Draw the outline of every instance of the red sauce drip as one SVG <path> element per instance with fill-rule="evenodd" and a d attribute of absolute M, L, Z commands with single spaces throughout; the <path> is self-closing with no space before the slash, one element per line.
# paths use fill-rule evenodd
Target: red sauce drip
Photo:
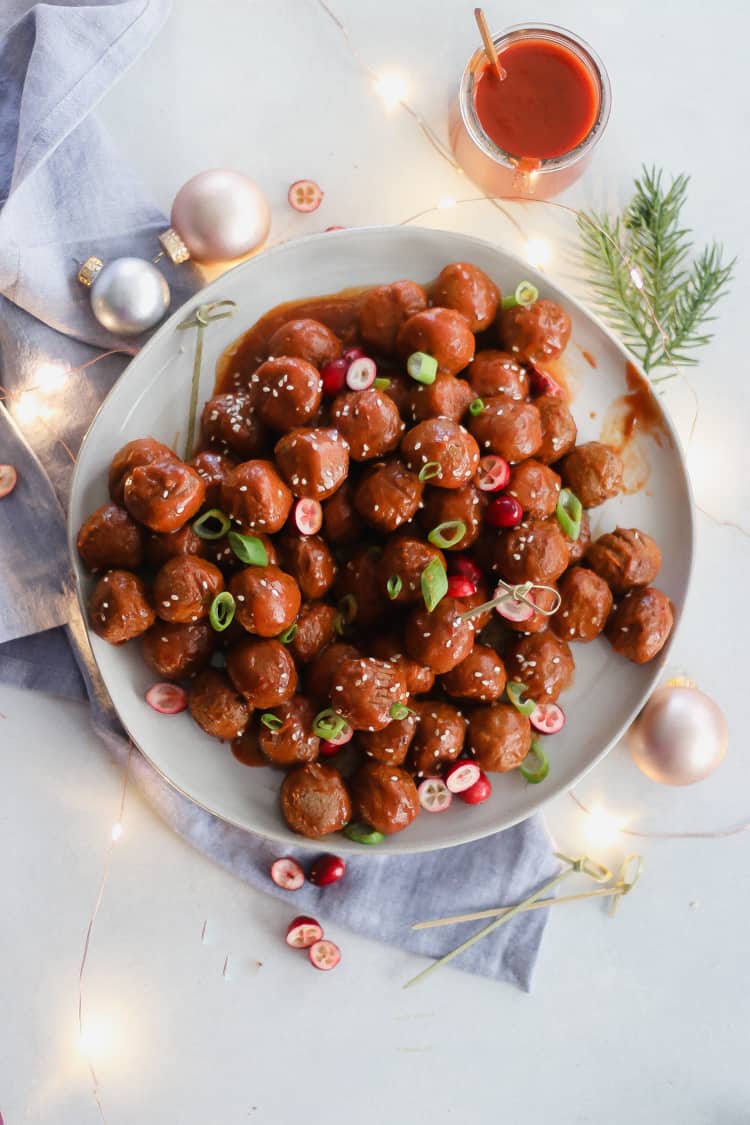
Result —
<path fill-rule="evenodd" d="M 628 495 L 642 490 L 648 482 L 650 474 L 650 464 L 644 443 L 638 440 L 639 435 L 650 436 L 660 448 L 666 442 L 672 444 L 661 408 L 650 386 L 634 365 L 627 362 L 625 373 L 628 392 L 617 398 L 609 407 L 602 426 L 601 440 L 613 448 L 622 458 L 624 467 L 623 490 Z"/>
<path fill-rule="evenodd" d="M 584 359 L 592 368 L 597 369 L 597 362 L 594 356 L 588 351 L 584 349 L 581 349 L 582 355 Z"/>
<path fill-rule="evenodd" d="M 574 149 L 590 132 L 596 120 L 600 99 L 599 90 L 594 76 L 578 56 L 562 45 L 543 40 L 523 39 L 511 44 L 498 54 L 507 77 L 501 81 L 488 64 L 475 86 L 475 106 L 480 121 L 486 133 L 501 148 L 514 156 L 541 159 L 557 157 Z"/>

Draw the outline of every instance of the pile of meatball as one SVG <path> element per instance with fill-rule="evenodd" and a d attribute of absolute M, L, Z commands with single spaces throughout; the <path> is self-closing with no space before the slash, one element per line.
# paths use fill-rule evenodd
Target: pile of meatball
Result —
<path fill-rule="evenodd" d="M 669 599 L 652 585 L 662 561 L 656 542 L 641 530 L 617 528 L 591 542 L 586 512 L 618 494 L 623 482 L 618 453 L 596 441 L 578 445 L 576 424 L 562 389 L 543 367 L 567 346 L 571 324 L 565 311 L 547 298 L 504 308 L 498 288 L 484 272 L 465 262 L 446 266 L 428 290 L 409 280 L 371 288 L 353 302 L 346 349 L 325 321 L 325 298 L 318 319 L 289 317 L 266 341 L 264 360 L 232 372 L 231 387 L 204 405 L 200 450 L 187 462 L 153 437 L 130 442 L 115 454 L 109 473 L 109 500 L 86 520 L 77 538 L 81 560 L 97 579 L 89 601 L 89 627 L 112 645 L 136 642 L 155 677 L 185 686 L 190 715 L 211 736 L 229 743 L 239 761 L 282 769 L 281 813 L 292 830 L 308 837 L 321 837 L 356 821 L 378 834 L 404 830 L 421 811 L 417 787 L 422 779 L 440 777 L 460 758 L 473 759 L 485 773 L 514 771 L 531 751 L 530 718 L 506 698 L 506 681 L 522 682 L 526 700 L 554 703 L 570 682 L 574 668 L 573 647 L 604 634 L 614 649 L 636 664 L 654 659 L 667 640 L 674 619 Z M 490 600 L 498 580 L 549 586 L 561 596 L 558 612 L 514 623 L 488 609 L 469 619 L 464 614 Z M 482 460 L 488 456 L 511 467 L 503 494 L 521 505 L 514 527 L 485 518 L 499 495 L 482 489 Z M 205 539 L 198 520 L 212 509 L 234 530 L 263 546 L 259 565 L 243 563 L 227 534 Z M 572 540 L 556 514 L 561 488 L 571 489 L 583 506 L 580 534 Z M 347 363 L 366 354 L 377 362 L 378 380 L 363 390 L 346 386 Z M 421 575 L 434 561 L 450 575 L 447 594 L 428 609 Z M 416 382 L 405 364 L 416 352 L 435 359 L 438 373 L 431 383 Z M 228 627 L 213 627 L 210 608 L 224 590 L 232 595 L 236 612 Z M 443 549 L 427 537 L 443 523 L 464 528 L 459 539 Z M 317 721 L 323 712 L 339 737 L 325 738 Z M 320 530 L 309 534 L 310 520 L 320 505 Z"/>

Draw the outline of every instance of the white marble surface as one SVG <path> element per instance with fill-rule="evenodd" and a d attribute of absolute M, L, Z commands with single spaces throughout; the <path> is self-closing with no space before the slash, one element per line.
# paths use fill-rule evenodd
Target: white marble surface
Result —
<path fill-rule="evenodd" d="M 316 974 L 279 941 L 291 910 L 247 888 L 183 845 L 131 791 L 90 953 L 85 994 L 92 1046 L 107 1122 L 180 1125 L 285 1125 L 297 1119 L 372 1125 L 424 1115 L 437 1125 L 460 1121 L 630 1125 L 737 1125 L 748 1120 L 747 1023 L 748 968 L 747 836 L 705 841 L 637 841 L 646 861 L 643 881 L 612 922 L 595 902 L 555 908 L 530 996 L 449 970 L 410 993 L 399 986 L 420 964 L 403 953 L 341 932 L 344 962 L 333 975 Z M 532 12 L 516 1 L 488 11 L 491 23 L 558 19 L 588 38 L 606 60 L 614 84 L 614 113 L 595 166 L 566 199 L 576 205 L 622 200 L 642 160 L 692 174 L 688 218 L 700 241 L 716 235 L 743 258 L 712 343 L 689 378 L 668 383 L 667 400 L 684 437 L 699 510 L 696 576 L 670 669 L 691 675 L 724 706 L 732 732 L 729 757 L 715 777 L 691 790 L 663 790 L 641 776 L 620 748 L 580 786 L 579 794 L 645 831 L 726 827 L 750 816 L 750 771 L 744 741 L 746 680 L 744 595 L 750 518 L 745 430 L 750 419 L 745 354 L 749 237 L 745 192 L 750 154 L 744 141 L 747 8 L 724 0 L 709 13 L 697 0 L 603 5 L 538 0 Z M 205 166 L 232 165 L 254 174 L 271 199 L 274 238 L 289 238 L 330 224 L 395 223 L 447 196 L 475 194 L 436 156 L 404 112 L 386 113 L 315 0 L 175 0 L 175 12 L 153 47 L 100 107 L 105 119 L 166 209 L 182 181 Z M 0 1106 L 6 1125 L 87 1125 L 100 1120 L 76 1029 L 79 961 L 118 804 L 121 779 L 89 731 L 83 707 L 0 688 L 0 799 L 2 908 Z M 470 8 L 455 4 L 334 1 L 368 63 L 408 75 L 412 102 L 443 133 L 447 101 L 474 41 Z M 548 809 L 549 824 L 563 847 L 593 849 L 614 860 L 635 846 L 623 836 L 606 846 L 587 839 L 588 822 L 566 795 Z M 574 283 L 569 220 L 537 207 L 516 212 L 528 235 L 555 240 L 549 271 Z M 438 220 L 516 244 L 508 225 L 483 203 L 439 213 Z M 315 177 L 327 191 L 322 209 L 312 217 L 296 216 L 284 203 L 290 180 Z"/>

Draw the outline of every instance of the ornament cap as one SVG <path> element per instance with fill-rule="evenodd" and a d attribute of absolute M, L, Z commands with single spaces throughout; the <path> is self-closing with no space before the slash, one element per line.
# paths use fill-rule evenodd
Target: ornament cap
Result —
<path fill-rule="evenodd" d="M 187 246 L 179 234 L 174 228 L 171 227 L 159 235 L 159 241 L 164 251 L 173 264 L 177 265 L 189 260 L 191 256 Z"/>
<path fill-rule="evenodd" d="M 78 281 L 89 289 L 92 286 L 97 276 L 104 266 L 104 262 L 99 258 L 92 255 L 87 258 L 85 262 L 81 265 L 78 274 Z"/>

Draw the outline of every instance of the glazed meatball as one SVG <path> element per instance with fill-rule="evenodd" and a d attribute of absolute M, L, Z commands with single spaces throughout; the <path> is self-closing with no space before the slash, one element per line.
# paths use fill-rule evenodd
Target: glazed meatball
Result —
<path fill-rule="evenodd" d="M 110 570 L 98 581 L 90 597 L 88 608 L 90 625 L 93 632 L 112 645 L 120 645 L 142 634 L 154 623 L 155 615 L 147 597 L 144 583 L 132 573 L 124 570 Z"/>
<path fill-rule="evenodd" d="M 458 489 L 470 482 L 476 472 L 480 456 L 476 441 L 464 427 L 447 418 L 432 418 L 417 424 L 404 435 L 401 444 L 401 454 L 407 469 L 417 474 L 428 464 L 439 466 L 439 472 L 429 478 L 431 486 L 446 489 Z"/>
<path fill-rule="evenodd" d="M 549 629 L 542 632 L 521 637 L 512 643 L 506 655 L 506 664 L 509 680 L 519 681 L 526 685 L 526 695 L 539 703 L 554 702 L 571 681 L 574 669 L 573 657 L 566 642 L 557 638 Z"/>
<path fill-rule="evenodd" d="M 275 765 L 288 766 L 314 761 L 318 756 L 320 740 L 312 731 L 315 712 L 313 705 L 305 696 L 297 694 L 287 701 L 275 707 L 273 714 L 280 720 L 282 725 L 275 729 L 271 729 L 262 722 L 259 728 L 259 746 L 266 758 Z"/>
<path fill-rule="evenodd" d="M 362 547 L 356 549 L 340 572 L 335 584 L 335 594 L 339 604 L 345 599 L 348 604 L 347 615 L 350 624 L 366 628 L 380 621 L 389 603 L 385 594 L 381 571 L 381 557 L 377 548 Z"/>
<path fill-rule="evenodd" d="M 190 623 L 206 617 L 214 599 L 224 588 L 224 580 L 221 571 L 209 561 L 194 555 L 181 555 L 171 559 L 159 570 L 154 581 L 153 596 L 156 612 L 162 620 L 177 623 Z"/>
<path fill-rule="evenodd" d="M 318 368 L 338 358 L 341 354 L 342 348 L 340 340 L 326 325 L 314 319 L 304 318 L 291 320 L 282 325 L 273 333 L 268 342 L 268 356 L 273 357 L 297 357 Z"/>
<path fill-rule="evenodd" d="M 396 634 L 380 634 L 372 638 L 369 646 L 372 655 L 381 660 L 388 660 L 397 665 L 405 679 L 407 690 L 410 695 L 424 694 L 432 689 L 435 679 L 435 673 L 431 668 L 421 664 L 407 656 L 403 650 L 403 641 Z"/>
<path fill-rule="evenodd" d="M 409 471 L 400 459 L 394 458 L 387 462 L 377 464 L 360 482 L 354 491 L 354 506 L 359 515 L 370 525 L 383 533 L 389 533 L 411 520 L 418 510 L 424 487 L 417 475 Z"/>
<path fill-rule="evenodd" d="M 227 671 L 235 686 L 254 708 L 270 708 L 285 702 L 294 694 L 297 686 L 297 674 L 293 659 L 283 644 L 274 639 L 258 639 L 249 637 L 239 641 L 227 653 Z"/>
<path fill-rule="evenodd" d="M 437 278 L 432 290 L 432 299 L 435 305 L 456 310 L 466 319 L 472 332 L 478 332 L 487 329 L 495 319 L 500 299 L 500 291 L 488 275 L 476 266 L 466 263 L 453 263 L 443 268 Z"/>
<path fill-rule="evenodd" d="M 438 375 L 433 383 L 428 385 L 415 383 L 409 397 L 409 404 L 412 418 L 416 421 L 423 421 L 431 418 L 442 417 L 457 422 L 461 419 L 476 396 L 472 388 L 466 380 L 449 375 Z"/>
<path fill-rule="evenodd" d="M 317 368 L 304 359 L 282 354 L 263 363 L 253 375 L 251 381 L 254 385 L 254 399 L 261 422 L 273 430 L 284 432 L 294 427 L 300 426 L 312 419 L 320 406 L 322 394 L 322 384 Z"/>
<path fill-rule="evenodd" d="M 352 812 L 350 796 L 341 774 L 333 766 L 312 762 L 298 767 L 289 772 L 281 785 L 281 810 L 287 825 L 294 831 L 309 838 L 317 838 L 342 829 L 351 818 Z"/>
<path fill-rule="evenodd" d="M 549 467 L 534 459 L 530 459 L 512 467 L 507 494 L 516 498 L 521 505 L 526 516 L 534 518 L 543 518 L 551 515 L 555 512 L 561 487 L 560 477 Z"/>
<path fill-rule="evenodd" d="M 333 495 L 346 479 L 349 468 L 349 455 L 347 443 L 335 428 L 299 428 L 286 433 L 276 444 L 274 452 L 279 469 L 295 496 L 315 499 L 321 501 Z"/>
<path fill-rule="evenodd" d="M 587 551 L 591 541 L 590 526 L 590 520 L 585 510 L 582 514 L 580 529 L 578 539 L 574 540 L 570 539 L 566 533 L 562 533 L 568 547 L 569 555 L 569 565 L 573 565 L 581 561 L 584 557 Z"/>
<path fill-rule="evenodd" d="M 279 544 L 284 567 L 295 579 L 304 598 L 315 599 L 322 598 L 332 586 L 336 573 L 335 561 L 325 540 L 318 535 L 288 535 Z"/>
<path fill-rule="evenodd" d="M 630 590 L 618 603 L 606 627 L 606 635 L 614 650 L 636 664 L 646 663 L 658 655 L 669 637 L 674 621 L 672 606 L 667 596 L 653 586 Z"/>
<path fill-rule="evenodd" d="M 564 485 L 575 493 L 584 508 L 590 509 L 617 495 L 621 491 L 622 483 L 623 465 L 620 456 L 606 445 L 596 441 L 592 441 L 575 447 L 561 462 L 559 467 Z"/>
<path fill-rule="evenodd" d="M 206 621 L 191 623 L 158 622 L 143 635 L 141 643 L 143 659 L 151 669 L 164 679 L 177 680 L 192 678 L 207 665 L 213 651 L 215 634 Z"/>
<path fill-rule="evenodd" d="M 415 784 L 411 776 L 404 770 L 391 764 L 377 761 L 367 761 L 361 765 L 351 780 L 352 803 L 356 816 L 384 835 L 393 834 L 406 828 L 418 815 L 419 801 Z"/>
<path fill-rule="evenodd" d="M 511 353 L 490 349 L 478 352 L 469 367 L 466 376 L 476 396 L 485 399 L 489 397 L 505 396 L 515 400 L 525 399 L 529 392 L 529 377 L 522 365 Z"/>
<path fill-rule="evenodd" d="M 447 490 L 428 487 L 424 495 L 424 506 L 420 517 L 423 526 L 428 533 L 442 523 L 459 521 L 464 524 L 466 530 L 460 539 L 451 547 L 445 550 L 462 551 L 472 545 L 477 539 L 482 529 L 484 505 L 482 494 L 472 483 L 455 490 Z"/>
<path fill-rule="evenodd" d="M 265 452 L 267 444 L 266 433 L 254 404 L 249 396 L 237 393 L 219 394 L 205 403 L 201 418 L 201 436 L 203 444 L 212 448 L 231 452 L 238 459 L 243 461 L 257 457 Z"/>
<path fill-rule="evenodd" d="M 468 656 L 473 647 L 475 631 L 471 622 L 461 620 L 461 614 L 467 610 L 466 601 L 444 597 L 431 613 L 424 607 L 414 608 L 408 620 L 405 633 L 405 646 L 407 654 L 419 663 L 429 667 L 439 674 L 448 672 Z"/>
<path fill-rule="evenodd" d="M 405 535 L 388 540 L 378 564 L 380 584 L 384 591 L 389 580 L 398 579 L 401 585 L 398 594 L 390 600 L 397 605 L 404 605 L 422 600 L 421 581 L 422 572 L 433 560 L 438 559 L 445 570 L 445 558 L 439 549 L 424 541 L 413 537 Z"/>
<path fill-rule="evenodd" d="M 453 705 L 436 700 L 426 700 L 415 704 L 419 720 L 414 738 L 411 745 L 410 766 L 418 776 L 439 774 L 443 763 L 454 761 L 462 752 L 465 740 L 467 724 L 460 711 Z"/>
<path fill-rule="evenodd" d="M 548 299 L 540 299 L 528 306 L 518 305 L 510 309 L 501 310 L 498 317 L 498 325 L 501 344 L 511 352 L 534 362 L 549 360 L 558 357 L 565 348 L 570 337 L 571 323 L 567 314 L 560 306 Z"/>
<path fill-rule="evenodd" d="M 356 461 L 364 461 L 382 456 L 397 447 L 405 427 L 394 401 L 379 390 L 373 387 L 362 391 L 349 391 L 338 395 L 331 406 L 331 420 L 348 444 L 350 457 Z"/>
<path fill-rule="evenodd" d="M 568 406 L 560 397 L 546 394 L 534 399 L 534 405 L 540 414 L 542 433 L 542 443 L 536 453 L 536 458 L 545 463 L 552 463 L 567 455 L 575 446 L 577 438 L 577 426 Z"/>
<path fill-rule="evenodd" d="M 441 685 L 446 694 L 455 698 L 473 700 L 481 702 L 490 702 L 500 698 L 504 690 L 506 679 L 505 666 L 493 648 L 483 645 L 475 645 L 471 653 L 457 666 L 441 678 Z"/>
<path fill-rule="evenodd" d="M 176 458 L 175 453 L 165 445 L 149 437 L 139 439 L 129 442 L 116 453 L 110 465 L 108 481 L 110 497 L 117 505 L 122 505 L 124 497 L 124 483 L 134 468 L 150 464 L 155 461 L 162 461 Z"/>
<path fill-rule="evenodd" d="M 221 500 L 221 487 L 236 464 L 223 454 L 212 450 L 204 450 L 196 455 L 190 462 L 191 467 L 195 469 L 204 481 L 205 489 L 205 503 L 208 508 L 217 507 Z"/>
<path fill-rule="evenodd" d="M 231 578 L 229 589 L 236 602 L 236 618 L 246 631 L 264 637 L 273 637 L 289 628 L 294 621 L 301 606 L 301 593 L 294 579 L 276 566 L 248 566 Z"/>
<path fill-rule="evenodd" d="M 192 524 L 187 524 L 178 531 L 166 533 L 149 532 L 145 544 L 145 555 L 146 561 L 154 570 L 158 570 L 171 559 L 185 555 L 206 556 L 208 541 L 201 539 L 193 529 Z"/>
<path fill-rule="evenodd" d="M 387 379 L 387 385 L 382 388 L 384 392 L 395 404 L 402 418 L 412 420 L 412 409 L 411 405 L 414 382 L 408 375 L 400 371 L 388 370 L 383 377 Z"/>
<path fill-rule="evenodd" d="M 468 742 L 471 752 L 482 769 L 489 772 L 507 772 L 519 766 L 531 748 L 531 728 L 529 720 L 512 706 L 504 703 L 495 702 L 472 711 L 469 721 Z"/>
<path fill-rule="evenodd" d="M 550 625 L 557 636 L 568 642 L 580 641 L 585 642 L 593 640 L 603 631 L 612 608 L 613 601 L 610 589 L 606 582 L 591 570 L 578 567 L 566 571 L 559 584 L 559 592 L 562 599 L 559 611 L 551 618 Z"/>
<path fill-rule="evenodd" d="M 434 307 L 417 313 L 404 322 L 397 335 L 397 350 L 404 361 L 413 353 L 425 352 L 437 360 L 439 374 L 456 375 L 466 367 L 474 357 L 475 347 L 474 336 L 465 318 L 453 309 Z"/>
<path fill-rule="evenodd" d="M 99 507 L 81 526 L 77 539 L 77 548 L 84 565 L 91 571 L 110 568 L 137 569 L 143 561 L 143 532 L 124 508 L 110 502 Z"/>
<path fill-rule="evenodd" d="M 216 738 L 229 741 L 241 735 L 249 720 L 250 710 L 245 700 L 235 689 L 226 673 L 219 669 L 208 668 L 198 674 L 190 688 L 188 699 L 188 707 L 193 718 L 206 733 Z"/>
<path fill-rule="evenodd" d="M 647 534 L 636 529 L 623 529 L 618 527 L 614 532 L 602 535 L 587 548 L 586 555 L 588 566 L 605 581 L 615 594 L 622 594 L 632 588 L 649 585 L 656 577 L 661 567 L 661 552 L 655 541 Z"/>
<path fill-rule="evenodd" d="M 175 532 L 196 515 L 205 500 L 205 486 L 203 480 L 195 470 L 173 458 L 156 461 L 135 467 L 125 479 L 123 492 L 125 506 L 132 517 L 156 532 Z"/>
<path fill-rule="evenodd" d="M 335 625 L 338 612 L 331 606 L 319 600 L 303 604 L 297 617 L 296 632 L 288 644 L 294 658 L 301 663 L 308 663 L 333 641 L 336 635 Z"/>
<path fill-rule="evenodd" d="M 484 400 L 484 410 L 470 419 L 469 428 L 480 448 L 482 453 L 495 453 L 510 463 L 520 462 L 535 455 L 542 442 L 542 433 L 540 416 L 535 404 L 510 399 L 506 396 L 495 396 Z"/>
<path fill-rule="evenodd" d="M 365 294 L 361 304 L 359 317 L 360 333 L 364 342 L 377 352 L 386 355 L 391 355 L 395 352 L 397 335 L 403 323 L 417 313 L 427 308 L 427 296 L 423 288 L 414 282 L 406 280 L 376 287 Z"/>
<path fill-rule="evenodd" d="M 326 540 L 336 547 L 346 546 L 361 540 L 365 530 L 365 525 L 354 507 L 353 489 L 349 481 L 345 481 L 335 494 L 323 504 L 323 532 Z"/>
<path fill-rule="evenodd" d="M 536 584 L 549 585 L 555 582 L 569 565 L 569 552 L 567 542 L 555 519 L 530 519 L 524 521 L 516 528 L 505 531 L 497 537 L 495 549 L 495 567 L 504 581 L 514 584 L 529 581 Z"/>
<path fill-rule="evenodd" d="M 513 632 L 530 634 L 540 632 L 549 627 L 555 617 L 536 610 L 529 619 L 519 622 L 504 620 L 503 624 Z M 530 600 L 542 610 L 551 610 L 556 603 L 554 583 L 552 589 L 534 589 L 526 595 Z"/>
<path fill-rule="evenodd" d="M 394 704 L 403 703 L 407 696 L 406 684 L 402 673 L 394 663 L 369 658 L 345 659 L 336 666 L 332 680 L 330 697 L 332 706 L 354 730 L 376 731 L 386 727 L 394 717 L 391 712 Z"/>
<path fill-rule="evenodd" d="M 292 494 L 278 473 L 272 461 L 252 460 L 237 465 L 230 473 L 221 490 L 221 506 L 224 512 L 239 524 L 242 532 L 265 532 L 271 534 L 279 531 L 286 521 L 293 503 Z"/>
<path fill-rule="evenodd" d="M 327 647 L 312 659 L 305 670 L 305 689 L 307 694 L 318 703 L 323 703 L 329 701 L 334 675 L 337 667 L 344 659 L 357 659 L 360 655 L 359 651 L 353 646 L 345 643 L 334 643 Z"/>
<path fill-rule="evenodd" d="M 404 719 L 391 721 L 385 728 L 374 732 L 360 732 L 358 736 L 358 745 L 367 757 L 396 766 L 401 765 L 406 758 L 417 728 L 417 715 L 410 712 Z"/>

